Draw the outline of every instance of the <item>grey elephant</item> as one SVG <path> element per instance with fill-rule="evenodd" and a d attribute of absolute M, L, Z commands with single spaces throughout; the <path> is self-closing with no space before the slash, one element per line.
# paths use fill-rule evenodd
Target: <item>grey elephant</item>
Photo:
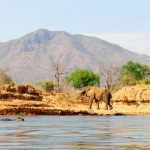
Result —
<path fill-rule="evenodd" d="M 110 101 L 112 97 L 111 92 L 106 88 L 92 87 L 88 87 L 80 93 L 82 94 L 80 95 L 84 95 L 90 98 L 89 108 L 90 108 L 91 110 L 94 99 L 97 104 L 97 109 L 100 109 L 99 104 L 100 102 L 104 102 L 105 104 L 105 109 L 108 110 L 108 106 L 110 110 L 114 108 L 113 107 L 110 103 Z"/>

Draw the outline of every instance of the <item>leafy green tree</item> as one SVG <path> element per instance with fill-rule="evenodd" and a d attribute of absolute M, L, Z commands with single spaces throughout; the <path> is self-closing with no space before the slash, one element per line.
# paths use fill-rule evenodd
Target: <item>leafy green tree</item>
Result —
<path fill-rule="evenodd" d="M 0 69 L 0 85 L 7 84 L 12 84 L 13 86 L 14 83 L 11 78 L 11 77 L 8 76 L 4 71 Z"/>
<path fill-rule="evenodd" d="M 99 80 L 99 76 L 91 71 L 84 69 L 78 69 L 76 70 L 66 77 L 66 81 L 67 81 L 75 88 L 79 88 L 87 86 L 92 86 L 98 84 L 100 79 Z"/>
<path fill-rule="evenodd" d="M 127 63 L 122 65 L 121 67 L 120 74 L 120 78 L 119 78 L 121 83 L 124 85 L 134 85 L 139 81 L 144 79 L 145 78 L 150 76 L 150 70 L 149 66 L 140 64 L 141 63 L 136 63 L 132 61 L 128 61 Z"/>
<path fill-rule="evenodd" d="M 36 83 L 36 87 L 37 86 L 43 89 L 44 91 L 49 92 L 53 90 L 54 90 L 54 83 L 51 81 L 48 80 L 44 81 L 39 81 Z"/>

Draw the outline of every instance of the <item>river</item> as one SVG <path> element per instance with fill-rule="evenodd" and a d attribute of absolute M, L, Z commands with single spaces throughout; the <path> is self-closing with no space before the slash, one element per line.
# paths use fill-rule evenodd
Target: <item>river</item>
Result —
<path fill-rule="evenodd" d="M 106 149 L 111 150 L 117 149 L 121 150 L 136 149 L 140 150 L 141 149 L 150 149 L 150 117 L 128 116 L 34 116 L 32 117 L 25 117 L 25 122 L 5 121 L 0 121 L 0 149 L 7 150 L 39 150 L 62 149 L 60 150 L 72 149 L 76 150 L 80 149 L 84 150 L 101 149 Z M 13 116 L 6 116 L 9 118 L 16 118 Z M 1 116 L 0 118 L 7 118 L 5 116 Z"/>

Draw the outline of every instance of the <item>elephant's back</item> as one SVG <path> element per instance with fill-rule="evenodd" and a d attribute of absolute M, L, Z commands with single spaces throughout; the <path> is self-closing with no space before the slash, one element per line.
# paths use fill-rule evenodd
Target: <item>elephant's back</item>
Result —
<path fill-rule="evenodd" d="M 98 99 L 102 98 L 103 95 L 105 91 L 105 88 L 96 88 L 95 90 L 95 94 L 97 98 Z"/>
<path fill-rule="evenodd" d="M 98 99 L 102 98 L 103 94 L 105 93 L 106 89 L 102 87 L 88 87 L 86 94 L 88 97 L 96 96 L 94 97 Z"/>
<path fill-rule="evenodd" d="M 96 89 L 95 87 L 95 92 L 101 93 L 105 92 L 105 88 L 97 87 Z"/>
<path fill-rule="evenodd" d="M 95 87 L 90 87 L 87 93 L 87 96 L 91 96 L 89 97 L 93 96 L 97 99 L 101 99 L 105 91 L 105 88 Z"/>
<path fill-rule="evenodd" d="M 95 89 L 93 88 L 92 87 L 89 91 L 88 89 L 87 96 L 91 96 L 94 95 Z"/>

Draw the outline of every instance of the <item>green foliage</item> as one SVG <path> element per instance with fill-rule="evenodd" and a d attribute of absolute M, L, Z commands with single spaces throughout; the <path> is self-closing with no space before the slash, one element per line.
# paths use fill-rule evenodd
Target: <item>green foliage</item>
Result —
<path fill-rule="evenodd" d="M 121 67 L 120 74 L 120 78 L 119 78 L 121 83 L 124 85 L 134 85 L 139 82 L 139 81 L 144 79 L 149 76 L 150 76 L 150 69 L 147 65 L 143 65 L 139 63 L 135 63 L 132 61 L 128 61 L 127 63 L 122 65 Z"/>
<path fill-rule="evenodd" d="M 0 85 L 7 84 L 15 85 L 14 84 L 14 83 L 11 78 L 11 76 L 10 78 L 7 74 L 6 75 L 4 71 L 0 69 Z"/>
<path fill-rule="evenodd" d="M 38 81 L 36 84 L 36 85 L 44 90 L 44 91 L 49 92 L 53 90 L 54 90 L 54 83 L 51 81 L 47 80 L 45 81 Z"/>
<path fill-rule="evenodd" d="M 150 77 L 148 78 L 148 77 L 142 80 L 141 79 L 139 83 L 142 84 L 150 85 Z"/>
<path fill-rule="evenodd" d="M 132 74 L 126 74 L 128 75 L 123 75 L 121 79 L 122 84 L 125 85 L 136 85 L 137 80 L 135 78 Z"/>
<path fill-rule="evenodd" d="M 66 77 L 66 81 L 67 81 L 75 88 L 79 88 L 87 86 L 91 86 L 95 85 L 99 83 L 99 76 L 91 71 L 90 71 L 83 69 L 78 69 L 76 70 Z"/>

